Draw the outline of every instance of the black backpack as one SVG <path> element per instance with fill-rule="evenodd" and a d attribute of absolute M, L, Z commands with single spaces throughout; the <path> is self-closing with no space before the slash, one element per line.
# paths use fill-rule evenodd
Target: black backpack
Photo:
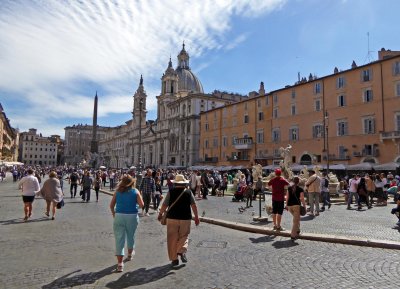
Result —
<path fill-rule="evenodd" d="M 325 178 L 324 181 L 324 187 L 327 188 L 329 187 L 329 182 L 327 178 Z"/>
<path fill-rule="evenodd" d="M 70 178 L 71 182 L 76 182 L 77 181 L 77 177 L 75 173 L 71 174 Z"/>

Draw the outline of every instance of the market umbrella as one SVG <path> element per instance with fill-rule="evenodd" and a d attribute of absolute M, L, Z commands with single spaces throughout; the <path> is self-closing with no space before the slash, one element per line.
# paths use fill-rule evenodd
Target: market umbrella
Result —
<path fill-rule="evenodd" d="M 396 169 L 400 167 L 400 163 L 394 162 L 388 162 L 390 163 L 386 163 L 378 165 L 374 165 L 373 167 L 375 170 L 382 171 L 396 171 Z"/>
<path fill-rule="evenodd" d="M 352 171 L 365 171 L 372 170 L 373 166 L 373 164 L 368 162 L 365 162 L 357 164 L 347 166 L 347 170 Z"/>

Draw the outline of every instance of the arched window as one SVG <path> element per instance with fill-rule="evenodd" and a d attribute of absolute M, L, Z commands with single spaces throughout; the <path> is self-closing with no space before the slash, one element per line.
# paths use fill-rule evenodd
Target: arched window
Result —
<path fill-rule="evenodd" d="M 300 164 L 303 165 L 311 165 L 312 163 L 312 159 L 310 155 L 309 154 L 306 154 L 302 155 L 302 156 L 300 160 Z"/>

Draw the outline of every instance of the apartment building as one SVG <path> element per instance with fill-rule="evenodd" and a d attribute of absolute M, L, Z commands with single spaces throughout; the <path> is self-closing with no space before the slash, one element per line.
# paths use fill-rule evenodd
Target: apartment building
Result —
<path fill-rule="evenodd" d="M 18 157 L 18 143 L 19 137 L 17 129 L 12 128 L 4 110 L 0 103 L 0 161 L 16 161 Z"/>
<path fill-rule="evenodd" d="M 201 163 L 216 166 L 238 166 L 259 163 L 263 165 L 278 164 L 281 159 L 279 149 L 292 144 L 292 163 L 308 165 L 313 164 L 355 164 L 365 162 L 378 164 L 392 162 L 400 162 L 400 51 L 393 51 L 382 49 L 378 54 L 378 60 L 358 67 L 354 61 L 350 69 L 341 71 L 335 67 L 333 74 L 319 78 L 310 75 L 308 79 L 301 79 L 293 85 L 264 94 L 263 82 L 261 83 L 259 96 L 237 103 L 201 113 L 200 125 L 200 155 Z"/>

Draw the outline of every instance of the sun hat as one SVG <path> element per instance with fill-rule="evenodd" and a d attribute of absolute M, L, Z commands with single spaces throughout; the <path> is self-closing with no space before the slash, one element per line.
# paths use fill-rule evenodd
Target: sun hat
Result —
<path fill-rule="evenodd" d="M 186 180 L 184 176 L 180 174 L 178 174 L 174 177 L 176 178 L 171 182 L 178 184 L 185 184 L 189 183 L 189 180 Z"/>
<path fill-rule="evenodd" d="M 129 175 L 125 175 L 127 176 L 124 176 L 119 184 L 119 186 L 124 187 L 131 187 L 135 182 L 137 180 Z"/>
<path fill-rule="evenodd" d="M 275 175 L 281 175 L 282 172 L 281 169 L 277 168 L 279 169 L 275 169 Z"/>

